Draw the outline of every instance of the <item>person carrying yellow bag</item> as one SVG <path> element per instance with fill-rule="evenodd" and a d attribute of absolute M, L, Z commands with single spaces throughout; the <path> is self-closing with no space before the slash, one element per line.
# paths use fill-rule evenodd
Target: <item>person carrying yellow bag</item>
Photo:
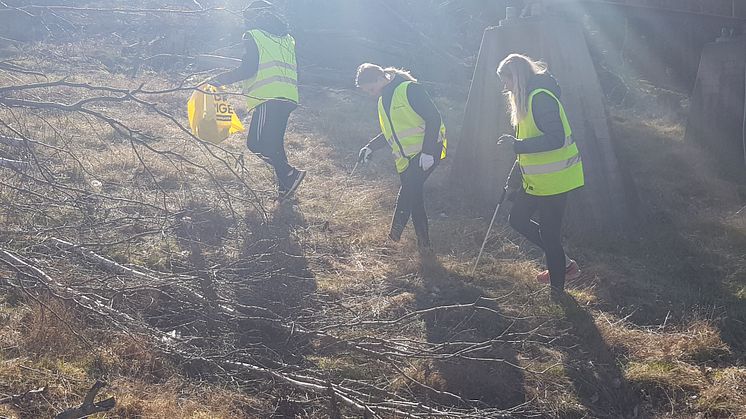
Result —
<path fill-rule="evenodd" d="M 188 102 L 187 106 L 189 122 L 192 133 L 199 139 L 216 144 L 222 142 L 232 134 L 246 131 L 240 120 L 236 115 L 226 96 L 218 93 L 218 88 L 208 84 L 203 84 L 193 93 Z"/>
<path fill-rule="evenodd" d="M 295 46 L 295 40 L 289 32 L 287 24 L 272 11 L 272 5 L 266 1 L 254 1 L 243 11 L 247 29 L 244 35 L 245 52 L 239 67 L 211 78 L 207 82 L 212 85 L 221 86 L 242 81 L 249 111 L 253 111 L 247 142 L 248 149 L 273 167 L 276 174 L 279 199 L 285 199 L 292 196 L 306 175 L 305 171 L 296 169 L 289 164 L 284 146 L 284 138 L 289 116 L 298 105 L 297 68 Z"/>

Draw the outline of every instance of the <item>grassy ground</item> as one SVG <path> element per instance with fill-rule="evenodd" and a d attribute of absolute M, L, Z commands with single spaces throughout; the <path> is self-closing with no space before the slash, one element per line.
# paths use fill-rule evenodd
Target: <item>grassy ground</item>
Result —
<path fill-rule="evenodd" d="M 335 216 L 337 228 L 351 232 L 335 232 L 331 235 L 352 235 L 352 244 L 365 243 L 352 258 L 364 281 L 355 281 L 353 272 L 328 279 L 317 276 L 320 288 L 333 290 L 340 298 L 383 293 L 370 289 L 374 284 L 390 293 L 392 288 L 375 280 L 407 278 L 403 291 L 401 280 L 394 285 L 396 294 L 387 298 L 398 310 L 402 300 L 413 299 L 415 307 L 438 303 L 456 303 L 513 292 L 512 299 L 500 303 L 506 312 L 531 313 L 552 324 L 549 333 L 560 336 L 549 359 L 560 363 L 542 374 L 523 373 L 496 381 L 467 369 L 460 372 L 468 377 L 449 376 L 441 369 L 441 386 L 477 398 L 488 397 L 483 389 L 470 389 L 489 383 L 510 401 L 508 388 L 520 388 L 518 399 L 535 399 L 545 414 L 607 416 L 640 414 L 677 417 L 702 414 L 706 416 L 743 416 L 744 355 L 744 324 L 746 320 L 742 252 L 746 221 L 735 213 L 740 208 L 739 185 L 722 179 L 716 164 L 701 150 L 682 142 L 682 124 L 668 120 L 642 120 L 620 111 L 610 122 L 621 162 L 629 169 L 638 188 L 641 223 L 625 237 L 606 241 L 568 243 L 568 251 L 579 260 L 586 274 L 570 288 L 571 301 L 557 305 L 545 299 L 542 288 L 533 283 L 533 275 L 542 267 L 537 252 L 505 227 L 504 218 L 487 248 L 487 257 L 476 277 L 467 276 L 484 231 L 486 220 L 470 218 L 453 191 L 447 191 L 447 163 L 430 182 L 427 197 L 438 261 L 437 270 L 418 265 L 412 236 L 391 255 L 366 254 L 385 245 L 386 221 L 397 183 L 386 163 L 377 162 L 367 170 L 376 172 L 376 180 L 366 170 L 350 183 L 348 208 Z M 352 129 L 331 147 L 341 148 L 345 137 L 361 138 L 346 148 L 347 162 L 374 127 L 363 130 Z M 299 208 L 312 215 L 306 202 L 316 202 L 313 179 L 302 193 Z M 380 300 L 365 297 L 370 310 L 380 311 Z M 514 353 L 514 359 L 533 359 L 528 353 Z M 316 235 L 315 244 L 325 240 Z M 372 106 L 364 112 L 373 115 Z"/>
<path fill-rule="evenodd" d="M 562 301 L 553 301 L 533 277 L 542 267 L 541 255 L 508 228 L 501 217 L 477 275 L 468 275 L 489 221 L 460 202 L 457 191 L 448 190 L 449 160 L 427 182 L 427 201 L 436 259 L 420 258 L 411 228 L 399 244 L 385 239 L 398 184 L 389 153 L 381 150 L 370 164 L 350 175 L 358 149 L 376 133 L 375 102 L 354 92 L 307 85 L 302 88 L 303 105 L 292 115 L 286 139 L 290 163 L 310 171 L 294 202 L 275 204 L 270 199 L 273 181 L 269 168 L 247 154 L 246 162 L 253 184 L 271 216 L 265 225 L 247 233 L 257 240 L 281 238 L 282 247 L 271 248 L 278 260 L 298 276 L 271 283 L 246 299 L 263 299 L 275 310 L 295 319 L 313 318 L 317 326 L 366 320 L 389 320 L 419 309 L 478 302 L 490 310 L 469 312 L 453 310 L 428 314 L 385 337 L 441 343 L 504 337 L 468 358 L 413 359 L 402 373 L 354 353 L 341 353 L 316 341 L 297 357 L 336 378 L 373 378 L 391 390 L 450 403 L 446 391 L 486 407 L 508 408 L 525 403 L 525 412 L 545 417 L 741 417 L 746 415 L 745 269 L 746 220 L 738 212 L 742 185 L 721 179 L 716 164 L 700 150 L 683 143 L 681 123 L 644 119 L 615 111 L 610 122 L 619 158 L 635 179 L 642 217 L 640 225 L 623 238 L 568 243 L 568 250 L 579 262 L 585 274 Z M 325 417 L 324 404 L 262 384 L 248 386 L 202 380 L 136 337 L 107 334 L 58 300 L 34 301 L 7 294 L 0 301 L 0 397 L 46 386 L 46 395 L 16 404 L 0 404 L 0 417 L 43 417 L 79 402 L 94 379 L 107 378 L 106 394 L 117 396 L 117 408 L 101 417 L 260 417 L 275 416 Z M 85 152 L 85 164 L 107 185 L 129 186 L 147 183 L 128 144 L 113 142 L 108 131 L 68 136 Z M 149 73 L 135 79 L 109 74 L 82 57 L 74 70 L 62 57 L 78 56 L 76 46 L 63 46 L 54 60 L 40 60 L 49 72 L 77 72 L 78 78 L 131 86 L 146 81 L 157 87 L 173 83 L 169 74 Z M 171 244 L 142 241 L 111 258 L 163 270 L 183 262 L 156 250 Z M 162 188 L 177 191 L 185 181 L 200 186 L 183 195 L 184 202 L 210 193 L 210 183 L 156 159 L 151 164 Z M 209 162 L 211 158 L 189 148 L 189 140 L 173 128 L 162 132 L 157 144 Z M 451 133 L 457 133 L 463 107 L 456 99 L 436 98 Z M 141 109 L 118 109 L 112 104 L 111 111 L 146 129 L 152 119 Z M 176 114 L 187 97 L 175 95 L 164 105 Z M 230 151 L 242 151 L 244 139 L 236 135 L 225 144 Z M 255 340 L 272 340 L 258 331 Z M 224 248 L 226 255 L 241 249 Z M 81 336 L 69 333 L 70 324 Z"/>

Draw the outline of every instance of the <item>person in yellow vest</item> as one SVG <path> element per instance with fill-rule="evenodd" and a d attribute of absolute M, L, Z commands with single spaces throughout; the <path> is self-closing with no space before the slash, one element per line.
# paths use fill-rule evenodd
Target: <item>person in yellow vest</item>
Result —
<path fill-rule="evenodd" d="M 511 122 L 516 131 L 515 136 L 503 135 L 500 142 L 511 142 L 517 159 L 508 181 L 510 191 L 509 196 L 513 203 L 509 218 L 510 225 L 545 252 L 547 268 L 536 277 L 539 282 L 551 284 L 554 289 L 564 290 L 565 281 L 579 278 L 580 270 L 576 262 L 565 254 L 561 240 L 562 221 L 569 192 L 584 186 L 584 175 L 580 154 L 572 136 L 572 131 L 560 99 L 561 91 L 556 81 L 549 73 L 545 64 L 520 54 L 510 54 L 498 65 L 497 74 L 503 83 L 510 107 Z M 538 211 L 538 220 L 532 218 Z"/>
<path fill-rule="evenodd" d="M 400 176 L 401 183 L 391 224 L 389 239 L 398 242 L 411 216 L 420 251 L 431 252 L 431 246 L 428 229 L 428 222 L 424 199 L 424 183 L 437 166 L 440 160 L 445 158 L 447 145 L 444 126 L 440 113 L 425 90 L 409 72 L 394 68 L 383 68 L 377 64 L 365 63 L 358 67 L 356 77 L 356 86 L 371 96 L 378 97 L 378 118 L 382 132 L 371 140 L 359 152 L 359 162 L 367 162 L 374 151 L 389 146 L 394 156 L 396 169 Z"/>
<path fill-rule="evenodd" d="M 242 81 L 249 111 L 253 111 L 246 147 L 273 167 L 277 177 L 279 199 L 283 199 L 291 197 L 304 178 L 306 172 L 289 165 L 284 145 L 284 138 L 290 114 L 296 109 L 299 99 L 297 83 L 297 68 L 294 37 L 289 33 L 288 25 L 276 14 L 272 11 L 272 6 L 269 2 L 261 0 L 252 3 L 243 11 L 247 29 L 243 36 L 245 50 L 240 67 L 211 78 L 206 82 L 218 86 L 235 83 Z"/>

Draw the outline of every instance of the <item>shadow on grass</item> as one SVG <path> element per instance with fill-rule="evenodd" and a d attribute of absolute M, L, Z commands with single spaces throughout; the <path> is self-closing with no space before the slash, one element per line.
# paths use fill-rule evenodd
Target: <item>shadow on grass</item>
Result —
<path fill-rule="evenodd" d="M 719 163 L 698 147 L 682 142 L 661 127 L 635 123 L 616 117 L 612 124 L 616 152 L 621 164 L 630 169 L 632 178 L 636 178 L 642 224 L 627 233 L 625 238 L 597 238 L 578 243 L 587 249 L 590 262 L 610 272 L 599 277 L 597 286 L 599 299 L 612 311 L 623 307 L 633 312 L 628 320 L 639 325 L 682 324 L 696 316 L 716 320 L 722 338 L 734 352 L 736 357 L 742 359 L 746 350 L 746 299 L 738 295 L 743 283 L 744 258 L 743 251 L 746 246 L 746 228 L 739 228 L 726 220 L 729 208 L 742 205 L 743 180 L 735 180 L 724 177 Z"/>
<path fill-rule="evenodd" d="M 598 329 L 591 314 L 579 305 L 571 295 L 565 294 L 552 299 L 561 307 L 564 314 L 564 320 L 568 325 L 567 335 L 562 338 L 559 344 L 565 347 L 567 358 L 565 365 L 566 374 L 574 386 L 575 393 L 583 405 L 596 417 L 636 417 L 640 401 L 621 371 L 614 353 L 609 348 Z"/>
<path fill-rule="evenodd" d="M 744 268 L 736 266 L 721 252 L 709 248 L 687 236 L 683 228 L 667 223 L 650 226 L 638 240 L 628 240 L 617 242 L 613 250 L 601 244 L 597 245 L 591 257 L 593 263 L 602 265 L 612 273 L 607 277 L 599 277 L 597 283 L 598 297 L 608 310 L 614 311 L 622 307 L 632 312 L 627 320 L 641 326 L 666 324 L 680 325 L 698 316 L 714 320 L 720 331 L 721 337 L 735 353 L 737 357 L 742 357 L 746 348 L 746 300 L 737 297 L 729 286 L 729 282 L 739 280 L 732 277 Z M 734 244 L 738 242 L 746 243 L 746 235 L 740 232 L 731 231 L 722 233 L 729 236 L 734 249 L 745 247 Z M 624 256 L 615 263 L 609 252 Z"/>
<path fill-rule="evenodd" d="M 500 308 L 494 300 L 487 299 L 480 289 L 467 283 L 465 278 L 444 268 L 436 258 L 432 257 L 423 257 L 421 272 L 423 282 L 421 288 L 416 294 L 416 309 L 426 309 L 432 307 L 476 303 L 491 310 L 456 309 L 434 312 L 424 316 L 427 338 L 430 343 L 437 344 L 449 342 L 487 341 L 501 335 L 511 326 L 512 320 L 500 315 Z M 507 409 L 520 405 L 526 401 L 523 370 L 517 367 L 519 363 L 515 350 L 509 342 L 497 341 L 478 350 L 461 356 L 444 357 L 434 363 L 445 383 L 445 389 L 467 400 L 476 401 L 484 406 Z M 449 354 L 448 349 L 443 354 Z"/>
<path fill-rule="evenodd" d="M 246 233 L 242 257 L 243 263 L 235 268 L 241 272 L 241 282 L 234 285 L 234 292 L 239 303 L 251 307 L 262 307 L 271 311 L 287 322 L 304 316 L 311 312 L 313 299 L 309 298 L 316 290 L 316 283 L 300 244 L 296 240 L 293 231 L 299 227 L 305 227 L 306 223 L 304 219 L 296 210 L 291 201 L 276 205 L 272 213 L 271 223 L 254 223 L 251 231 Z M 263 345 L 281 355 L 284 362 L 302 362 L 301 354 L 307 349 L 308 341 L 290 335 L 287 330 L 248 320 L 241 327 L 241 346 Z"/>

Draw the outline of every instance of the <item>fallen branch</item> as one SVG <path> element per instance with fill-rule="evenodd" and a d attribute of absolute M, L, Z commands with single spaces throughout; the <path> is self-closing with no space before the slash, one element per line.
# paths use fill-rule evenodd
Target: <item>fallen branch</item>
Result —
<path fill-rule="evenodd" d="M 161 352 L 187 363 L 194 362 L 211 365 L 217 375 L 229 369 L 283 383 L 300 391 L 313 393 L 328 398 L 331 390 L 336 401 L 367 417 L 483 417 L 485 410 L 460 409 L 448 407 L 427 406 L 366 382 L 348 379 L 341 383 L 330 382 L 328 378 L 322 378 L 312 371 L 297 371 L 294 366 L 275 361 L 257 363 L 256 355 L 248 353 L 248 358 L 240 351 L 224 353 L 218 348 L 213 350 L 193 344 L 202 340 L 197 336 L 193 337 L 173 335 L 151 326 L 139 319 L 99 302 L 104 299 L 92 293 L 83 294 L 56 281 L 35 267 L 26 265 L 27 272 L 49 289 L 53 295 L 62 295 L 88 310 L 96 310 L 113 323 L 114 327 L 127 334 L 138 333 L 157 346 Z M 415 352 L 406 353 L 384 352 L 379 352 L 382 342 L 367 343 L 351 341 L 323 332 L 308 330 L 297 324 L 291 327 L 294 334 L 333 340 L 335 344 L 393 365 L 400 374 L 402 370 L 396 366 L 397 358 L 419 358 Z M 222 320 L 253 319 L 221 304 L 219 310 Z M 460 404 L 470 405 L 472 401 L 462 399 L 454 394 L 434 389 L 417 382 L 419 386 L 437 395 L 448 397 Z M 252 318 L 273 324 L 287 330 L 288 326 L 280 318 Z M 0 254 L 17 263 L 21 260 L 4 250 Z M 155 286 L 159 285 L 157 277 L 138 271 L 141 276 L 155 281 Z M 87 251 L 64 241 L 69 250 Z M 494 410 L 497 416 L 510 414 L 511 410 Z M 438 358 L 437 354 L 430 353 L 429 358 Z M 110 267 L 120 271 L 121 265 Z M 101 261 L 100 256 L 91 259 Z M 95 255 L 90 252 L 87 257 Z M 411 382 L 413 377 L 407 377 Z M 365 347 L 371 343 L 372 347 Z"/>
<path fill-rule="evenodd" d="M 8 168 L 16 170 L 24 170 L 30 167 L 29 163 L 23 161 L 4 158 L 0 158 L 0 167 Z"/>
<path fill-rule="evenodd" d="M 46 391 L 46 387 L 42 387 L 37 389 L 27 391 L 21 394 L 8 396 L 0 399 L 0 404 L 12 404 L 17 403 L 32 395 L 41 394 Z"/>
<path fill-rule="evenodd" d="M 15 146 L 19 147 L 24 145 L 25 144 L 25 140 L 21 138 L 11 137 L 4 135 L 0 134 L 0 144 L 11 146 Z"/>
<path fill-rule="evenodd" d="M 89 391 L 87 393 L 82 404 L 78 407 L 66 410 L 55 416 L 55 419 L 80 419 L 96 413 L 104 412 L 110 410 L 115 406 L 116 402 L 114 396 L 98 402 L 94 402 L 98 393 L 106 384 L 101 381 L 96 381 Z"/>

